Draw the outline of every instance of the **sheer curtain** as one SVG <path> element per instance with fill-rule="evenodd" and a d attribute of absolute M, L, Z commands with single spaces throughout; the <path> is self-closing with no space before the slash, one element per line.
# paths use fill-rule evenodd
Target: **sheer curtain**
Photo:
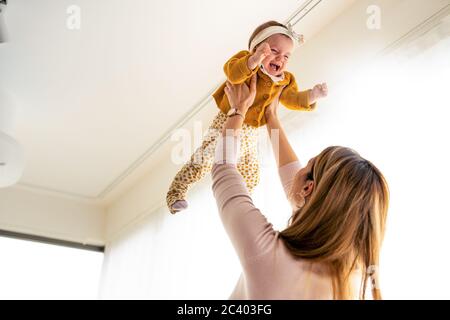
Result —
<path fill-rule="evenodd" d="M 447 36 L 448 24 L 444 23 L 431 30 L 402 50 L 378 60 L 360 70 L 352 70 L 338 83 L 330 84 L 331 90 L 329 97 L 320 104 L 320 111 L 309 114 L 299 113 L 291 114 L 283 120 L 293 143 L 303 163 L 329 145 L 341 145 L 353 148 L 376 165 L 385 175 L 391 188 L 391 203 L 381 265 L 381 286 L 384 297 L 405 299 L 450 298 L 447 288 L 450 284 L 447 272 L 450 261 L 448 246 L 450 242 L 448 198 L 450 175 L 447 165 L 450 161 L 448 137 L 450 137 L 449 113 L 450 103 L 450 40 Z M 106 249 L 101 298 L 206 299 L 226 299 L 230 294 L 240 273 L 240 266 L 219 219 L 212 194 L 210 180 L 206 179 L 190 192 L 190 209 L 175 216 L 170 216 L 164 207 L 159 209 L 121 237 L 110 242 Z M 267 144 L 263 142 L 261 146 L 262 162 L 262 179 L 254 197 L 256 203 L 277 229 L 285 228 L 290 212 L 279 182 L 275 166 Z M 267 134 L 261 129 L 262 141 Z"/>
<path fill-rule="evenodd" d="M 239 275 L 239 263 L 228 240 L 219 218 L 212 193 L 210 180 L 207 178 L 193 189 L 189 196 L 189 209 L 172 217 L 165 206 L 151 214 L 137 225 L 127 231 L 125 235 L 111 242 L 107 247 L 105 254 L 104 270 L 100 294 L 100 298 L 143 299 L 226 299 L 231 292 Z"/>
<path fill-rule="evenodd" d="M 449 299 L 450 278 L 447 273 L 450 263 L 450 233 L 448 229 L 450 222 L 450 210 L 448 205 L 450 174 L 448 167 L 450 160 L 449 140 L 450 134 L 450 89 L 450 20 L 448 16 L 437 26 L 391 53 L 383 56 L 361 70 L 351 70 L 345 80 L 331 87 L 331 94 L 320 106 L 319 115 L 311 115 L 291 133 L 291 139 L 304 162 L 329 145 L 338 145 L 351 147 L 370 160 L 383 172 L 390 186 L 391 200 L 385 241 L 383 245 L 380 269 L 383 297 L 387 299 Z M 293 119 L 289 124 L 299 123 L 298 119 Z"/>

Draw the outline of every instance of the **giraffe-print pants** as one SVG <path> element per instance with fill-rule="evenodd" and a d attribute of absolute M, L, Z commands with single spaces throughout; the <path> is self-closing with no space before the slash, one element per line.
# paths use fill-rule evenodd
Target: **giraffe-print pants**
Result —
<path fill-rule="evenodd" d="M 176 201 L 185 200 L 188 190 L 198 181 L 211 171 L 214 160 L 217 138 L 221 135 L 224 124 L 227 119 L 227 115 L 220 111 L 209 128 L 207 134 L 203 140 L 201 145 L 194 153 L 189 160 L 176 175 L 171 184 L 166 197 L 167 205 L 172 214 L 178 212 L 171 207 Z M 258 139 L 258 128 L 253 127 L 244 123 L 242 127 L 240 138 L 241 143 L 240 152 L 237 164 L 237 168 L 245 181 L 248 190 L 251 194 L 259 182 L 259 165 L 257 149 Z"/>

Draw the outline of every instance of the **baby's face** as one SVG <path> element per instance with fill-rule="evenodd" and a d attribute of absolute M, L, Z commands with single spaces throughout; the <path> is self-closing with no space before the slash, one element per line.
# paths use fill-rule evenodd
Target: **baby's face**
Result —
<path fill-rule="evenodd" d="M 264 41 L 270 45 L 272 54 L 264 59 L 262 63 L 266 71 L 275 76 L 280 76 L 286 70 L 288 62 L 294 47 L 293 41 L 288 37 L 284 35 L 280 34 L 276 34 L 271 36 Z"/>

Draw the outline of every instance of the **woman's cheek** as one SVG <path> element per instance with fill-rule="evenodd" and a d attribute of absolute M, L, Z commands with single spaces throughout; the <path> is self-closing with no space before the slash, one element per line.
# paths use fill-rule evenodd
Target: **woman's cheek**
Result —
<path fill-rule="evenodd" d="M 288 196 L 288 200 L 291 206 L 292 210 L 297 210 L 297 206 L 295 200 L 295 191 L 293 186 L 290 191 Z"/>

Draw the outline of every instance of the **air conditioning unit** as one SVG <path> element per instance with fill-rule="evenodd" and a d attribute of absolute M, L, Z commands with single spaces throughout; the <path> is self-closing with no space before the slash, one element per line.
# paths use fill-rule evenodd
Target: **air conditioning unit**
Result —
<path fill-rule="evenodd" d="M 8 187 L 17 183 L 22 176 L 25 164 L 23 150 L 21 146 L 13 137 L 15 114 L 16 109 L 14 107 L 13 100 L 7 95 L 1 92 L 0 93 L 0 188 Z"/>
<path fill-rule="evenodd" d="M 24 167 L 24 156 L 22 148 L 16 140 L 10 136 L 3 132 L 0 132 L 0 188 L 8 187 L 13 185 L 17 183 L 22 176 Z"/>
<path fill-rule="evenodd" d="M 0 0 L 0 43 L 6 42 L 8 37 L 7 36 L 7 31 L 6 26 L 4 14 L 5 15 L 7 0 Z"/>

